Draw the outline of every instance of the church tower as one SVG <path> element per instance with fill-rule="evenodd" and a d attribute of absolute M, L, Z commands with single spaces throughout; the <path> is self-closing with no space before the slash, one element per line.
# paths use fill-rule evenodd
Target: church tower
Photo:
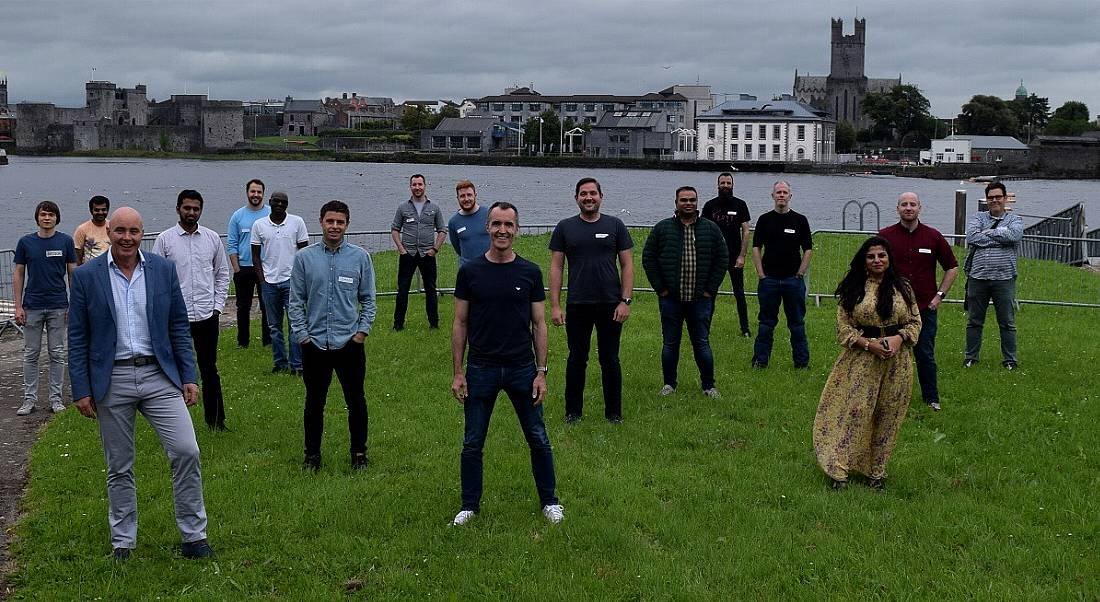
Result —
<path fill-rule="evenodd" d="M 7 79 L 5 74 L 0 70 L 0 110 L 8 106 L 8 100 Z"/>
<path fill-rule="evenodd" d="M 855 34 L 843 35 L 843 19 L 832 19 L 831 54 L 831 65 L 830 76 L 836 79 L 858 79 L 864 77 L 865 39 L 865 19 L 855 19 Z"/>

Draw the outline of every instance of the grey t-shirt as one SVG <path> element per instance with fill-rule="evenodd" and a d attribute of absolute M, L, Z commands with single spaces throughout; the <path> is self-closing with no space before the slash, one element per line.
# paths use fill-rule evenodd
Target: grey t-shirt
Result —
<path fill-rule="evenodd" d="M 621 294 L 621 282 L 616 263 L 619 252 L 633 248 L 633 242 L 629 232 L 622 220 L 602 213 L 596 222 L 587 222 L 578 215 L 563 220 L 556 225 L 549 244 L 550 251 L 564 252 L 567 261 L 568 273 L 568 304 L 614 303 L 619 301 Z"/>

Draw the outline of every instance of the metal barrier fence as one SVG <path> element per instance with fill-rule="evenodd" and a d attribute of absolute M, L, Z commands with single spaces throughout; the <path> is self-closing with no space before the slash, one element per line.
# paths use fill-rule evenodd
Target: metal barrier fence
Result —
<path fill-rule="evenodd" d="M 0 336 L 10 327 L 23 331 L 14 321 L 14 293 L 13 286 L 14 274 L 14 249 L 0 250 Z"/>
<path fill-rule="evenodd" d="M 1085 234 L 1086 242 L 1085 244 L 1087 257 L 1092 258 L 1100 258 L 1100 229 L 1095 229 Z"/>
<path fill-rule="evenodd" d="M 1085 218 L 1083 205 L 1079 203 L 1075 205 L 1046 218 L 1024 229 L 1025 237 L 1020 246 L 1020 256 L 1036 259 L 1052 260 L 1069 265 L 1081 265 L 1086 261 Z"/>

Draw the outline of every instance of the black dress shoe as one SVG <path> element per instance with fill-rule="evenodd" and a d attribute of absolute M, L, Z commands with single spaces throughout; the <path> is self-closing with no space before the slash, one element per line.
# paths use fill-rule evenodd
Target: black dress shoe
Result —
<path fill-rule="evenodd" d="M 303 470 L 307 470 L 315 473 L 319 471 L 321 467 L 321 459 L 320 455 L 311 455 L 307 454 L 304 459 L 302 466 Z"/>
<path fill-rule="evenodd" d="M 112 556 L 114 561 L 120 563 L 124 563 L 130 558 L 131 554 L 131 548 L 118 547 L 120 548 L 114 548 Z"/>
<path fill-rule="evenodd" d="M 202 539 L 194 542 L 185 542 L 181 544 L 181 554 L 186 558 L 194 559 L 205 558 L 209 558 L 214 556 L 214 551 L 208 543 L 206 539 Z"/>
<path fill-rule="evenodd" d="M 870 488 L 876 491 L 880 491 L 884 490 L 885 486 L 885 478 L 870 478 L 868 484 Z"/>
<path fill-rule="evenodd" d="M 364 470 L 368 467 L 368 462 L 367 457 L 365 453 L 354 453 L 351 457 L 351 466 L 353 470 L 358 471 Z"/>
<path fill-rule="evenodd" d="M 567 414 L 564 419 L 566 424 L 570 424 L 570 425 L 579 423 L 581 420 L 581 416 L 574 414 Z"/>

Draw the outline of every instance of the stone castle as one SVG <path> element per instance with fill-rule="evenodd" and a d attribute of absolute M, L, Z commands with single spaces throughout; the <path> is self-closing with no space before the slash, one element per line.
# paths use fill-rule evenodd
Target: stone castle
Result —
<path fill-rule="evenodd" d="M 133 149 L 159 151 L 195 152 L 232 148 L 243 141 L 243 110 L 241 101 L 211 101 L 204 95 L 175 95 L 160 103 L 148 100 L 146 86 L 140 84 L 132 88 L 120 88 L 108 81 L 90 81 L 85 84 L 86 106 L 73 108 L 58 107 L 51 103 L 18 103 L 15 108 L 17 115 L 15 137 L 18 150 L 26 152 L 61 152 L 106 149 Z"/>
<path fill-rule="evenodd" d="M 889 91 L 895 86 L 901 85 L 901 78 L 868 78 L 864 73 L 865 57 L 865 19 L 855 19 L 853 35 L 843 35 L 843 19 L 831 19 L 831 65 L 829 76 L 800 75 L 795 71 L 793 93 L 797 100 L 828 112 L 834 119 L 852 124 L 857 129 L 865 129 L 873 124 L 862 112 L 863 101 L 868 93 Z"/>

